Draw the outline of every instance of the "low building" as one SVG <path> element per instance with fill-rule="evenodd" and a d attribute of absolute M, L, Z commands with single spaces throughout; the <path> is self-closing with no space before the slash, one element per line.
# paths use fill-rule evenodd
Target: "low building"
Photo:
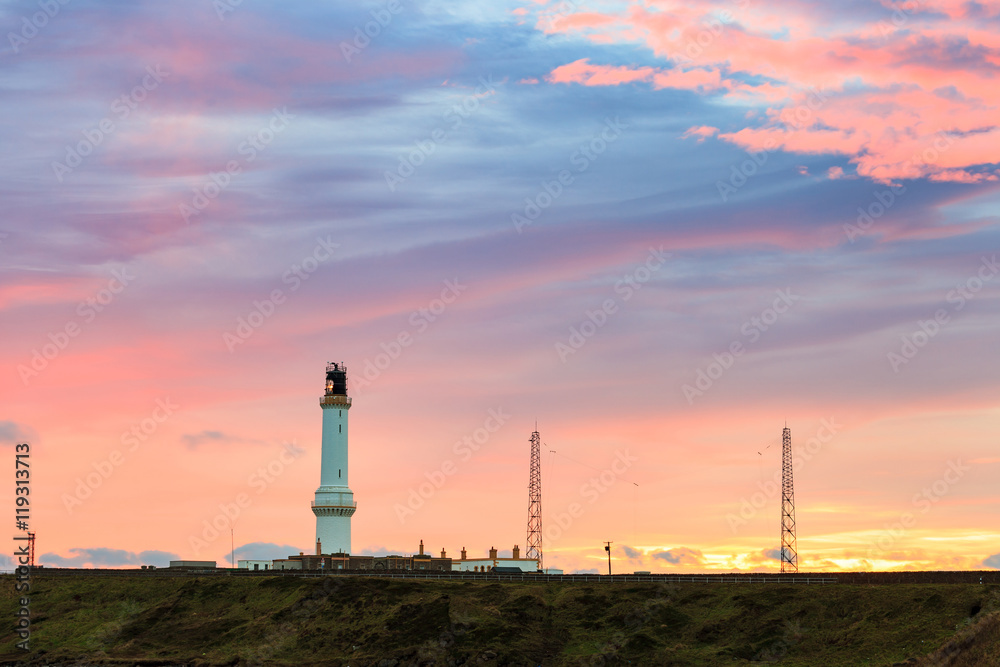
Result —
<path fill-rule="evenodd" d="M 237 560 L 238 569 L 245 569 L 253 571 L 267 571 L 273 569 L 273 561 L 269 560 Z"/>
<path fill-rule="evenodd" d="M 425 553 L 423 540 L 420 540 L 418 553 L 410 557 L 410 561 L 406 564 L 410 570 L 442 571 L 446 572 L 450 572 L 452 568 L 452 559 L 447 556 L 445 549 L 441 550 L 440 557 L 436 557 Z"/>
<path fill-rule="evenodd" d="M 216 569 L 217 566 L 216 561 L 194 561 L 181 560 L 177 561 L 169 561 L 169 567 L 177 569 L 181 568 L 186 569 Z"/>
<path fill-rule="evenodd" d="M 498 557 L 498 552 L 496 548 L 490 547 L 488 558 L 468 558 L 464 546 L 461 552 L 461 558 L 452 562 L 452 571 L 473 572 L 487 573 L 498 567 L 509 568 L 517 568 L 522 572 L 538 572 L 538 560 L 521 558 L 518 545 L 514 545 L 511 558 Z"/>
<path fill-rule="evenodd" d="M 488 573 L 497 568 L 506 568 L 502 572 L 524 572 L 539 572 L 537 559 L 521 558 L 519 546 L 514 545 L 511 557 L 499 557 L 497 548 L 491 548 L 485 558 L 469 558 L 465 549 L 461 549 L 461 559 L 451 559 L 443 548 L 439 557 L 426 553 L 422 539 L 417 553 L 411 556 L 391 554 L 383 556 L 353 555 L 344 553 L 322 554 L 318 543 L 316 553 L 307 555 L 302 552 L 271 562 L 271 570 L 346 571 L 373 571 L 396 572 L 421 571 L 436 572 L 473 572 Z M 249 561 L 238 561 L 241 568 L 247 563 L 249 569 L 263 570 L 267 561 Z M 548 570 L 548 572 L 561 574 L 562 570 Z"/>
<path fill-rule="evenodd" d="M 272 570 L 303 570 L 301 556 L 300 553 L 300 557 L 292 556 L 285 559 L 275 559 L 272 563 Z"/>
<path fill-rule="evenodd" d="M 412 556 L 394 555 L 379 556 L 353 555 L 341 553 L 329 554 L 319 553 L 319 544 L 316 554 L 307 555 L 302 553 L 273 561 L 273 570 L 284 570 L 337 571 L 337 570 L 402 572 L 407 571 L 437 571 L 448 572 L 452 571 L 452 560 L 442 548 L 440 558 L 424 553 L 424 544 L 421 540 L 418 553 Z"/>

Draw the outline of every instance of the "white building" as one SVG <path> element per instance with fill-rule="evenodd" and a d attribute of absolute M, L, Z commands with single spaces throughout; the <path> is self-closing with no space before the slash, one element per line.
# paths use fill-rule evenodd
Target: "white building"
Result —
<path fill-rule="evenodd" d="M 497 548 L 490 548 L 488 558 L 468 559 L 465 547 L 461 551 L 461 558 L 452 561 L 452 571 L 473 572 L 488 572 L 494 567 L 515 567 L 524 572 L 537 572 L 539 562 L 535 559 L 524 559 L 520 558 L 519 546 L 514 545 L 511 558 L 498 557 Z"/>
<path fill-rule="evenodd" d="M 321 479 L 312 504 L 312 510 L 316 517 L 316 539 L 322 554 L 351 553 L 351 518 L 356 510 L 356 504 L 348 484 L 348 415 L 352 400 L 347 394 L 347 372 L 344 363 L 327 363 L 325 393 L 319 401 L 323 412 L 322 432 Z"/>
<path fill-rule="evenodd" d="M 273 570 L 302 570 L 302 560 L 294 560 L 290 559 L 277 559 L 273 561 Z"/>
<path fill-rule="evenodd" d="M 245 569 L 253 571 L 266 571 L 272 569 L 272 560 L 237 560 L 238 569 Z"/>

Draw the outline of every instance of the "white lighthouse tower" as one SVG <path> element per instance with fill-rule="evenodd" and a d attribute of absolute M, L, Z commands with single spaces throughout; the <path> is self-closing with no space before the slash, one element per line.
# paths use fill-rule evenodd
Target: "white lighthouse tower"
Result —
<path fill-rule="evenodd" d="M 356 510 L 353 494 L 348 485 L 348 415 L 352 400 L 347 394 L 347 369 L 343 363 L 327 363 L 325 393 L 319 401 L 323 411 L 321 475 L 320 485 L 315 494 L 312 510 L 316 517 L 317 553 L 351 553 L 351 518 Z"/>

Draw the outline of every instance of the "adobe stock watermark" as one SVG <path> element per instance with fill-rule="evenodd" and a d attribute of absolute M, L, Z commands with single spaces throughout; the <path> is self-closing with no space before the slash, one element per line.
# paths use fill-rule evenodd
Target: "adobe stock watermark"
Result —
<path fill-rule="evenodd" d="M 870 544 L 867 553 L 867 558 L 872 561 L 878 556 L 893 547 L 897 540 L 904 536 L 908 530 L 916 526 L 918 518 L 929 513 L 934 506 L 949 493 L 971 468 L 960 461 L 948 461 L 947 467 L 942 476 L 913 496 L 911 504 L 915 511 L 902 512 L 896 521 L 885 524 L 883 533 Z"/>
<path fill-rule="evenodd" d="M 201 185 L 192 188 L 193 195 L 189 205 L 184 203 L 180 204 L 178 210 L 185 223 L 190 224 L 192 217 L 200 215 L 209 205 L 214 200 L 232 184 L 234 178 L 242 173 L 244 167 L 256 160 L 260 152 L 264 150 L 275 140 L 276 136 L 287 129 L 290 120 L 297 116 L 288 112 L 287 106 L 280 109 L 275 108 L 268 122 L 254 133 L 248 135 L 237 147 L 237 153 L 243 157 L 242 162 L 235 159 L 227 161 L 223 169 L 217 172 L 210 172 Z"/>
<path fill-rule="evenodd" d="M 855 224 L 846 224 L 842 226 L 848 239 L 852 244 L 869 230 L 875 223 L 880 218 L 897 202 L 899 197 L 906 193 L 906 187 L 902 184 L 890 184 L 886 189 L 873 192 L 873 201 L 866 207 L 858 206 L 858 216 Z"/>
<path fill-rule="evenodd" d="M 736 193 L 750 181 L 768 161 L 770 155 L 781 147 L 772 136 L 765 141 L 762 149 L 756 151 L 746 150 L 748 158 L 739 163 L 731 165 L 730 176 L 727 181 L 716 181 L 717 190 L 723 203 L 727 203 L 732 195 Z M 811 124 L 814 114 L 823 107 L 829 98 L 827 92 L 823 89 L 810 88 L 806 101 L 793 107 L 783 109 L 779 116 L 779 122 L 795 130 L 799 130 Z"/>
<path fill-rule="evenodd" d="M 278 307 L 287 301 L 287 295 L 283 289 L 275 287 L 263 300 L 252 300 L 252 307 L 247 315 L 238 317 L 233 332 L 227 331 L 222 334 L 223 342 L 231 354 L 237 347 L 245 342 L 268 320 L 274 315 Z M 317 271 L 322 264 L 332 259 L 334 251 L 341 246 L 331 241 L 329 235 L 325 238 L 317 237 L 316 244 L 310 253 L 289 268 L 281 277 L 282 284 L 290 285 L 288 293 L 294 293 Z"/>
<path fill-rule="evenodd" d="M 236 351 L 236 347 L 244 343 L 273 316 L 280 306 L 288 300 L 288 295 L 279 287 L 274 287 L 262 301 L 254 299 L 249 314 L 236 318 L 236 327 L 231 331 L 222 332 L 222 341 L 231 354 Z M 334 250 L 340 247 L 340 243 L 333 243 L 328 233 L 326 238 L 316 237 L 316 244 L 310 253 L 294 264 L 281 275 L 282 284 L 292 286 L 287 290 L 290 294 L 296 292 L 319 268 L 324 263 L 332 259 Z"/>
<path fill-rule="evenodd" d="M 702 19 L 702 29 L 695 35 L 687 40 L 682 49 L 669 54 L 668 58 L 674 62 L 689 65 L 694 65 L 708 47 L 725 31 L 727 27 L 737 19 L 729 9 L 722 9 L 713 12 Z M 746 10 L 751 4 L 751 0 L 737 0 L 735 4 L 738 10 Z"/>
<path fill-rule="evenodd" d="M 458 473 L 461 463 L 466 463 L 472 459 L 501 427 L 509 421 L 511 415 L 505 413 L 502 407 L 488 410 L 488 415 L 482 425 L 453 444 L 452 451 L 458 458 L 458 462 L 450 458 L 445 460 L 434 470 L 424 474 L 427 480 L 414 487 L 409 488 L 405 505 L 400 503 L 394 503 L 394 509 L 401 524 L 403 524 L 444 486 L 449 478 Z"/>
<path fill-rule="evenodd" d="M 803 636 L 801 625 L 796 621 L 791 621 L 785 620 L 782 637 L 756 653 L 753 658 L 753 662 L 777 662 L 785 658 L 791 649 L 800 642 Z"/>
<path fill-rule="evenodd" d="M 663 245 L 658 249 L 650 248 L 646 261 L 617 281 L 614 288 L 615 297 L 605 299 L 597 310 L 586 310 L 584 320 L 578 325 L 570 326 L 567 342 L 559 341 L 555 343 L 555 350 L 561 361 L 565 364 L 569 357 L 581 349 L 608 321 L 610 317 L 619 311 L 619 296 L 622 302 L 628 302 L 652 277 L 665 263 L 670 254 L 664 252 Z"/>
<path fill-rule="evenodd" d="M 595 654 L 589 657 L 586 663 L 592 667 L 602 667 L 621 664 L 623 659 L 619 654 L 622 649 L 626 648 L 633 637 L 640 636 L 642 629 L 651 623 L 656 627 L 660 627 L 659 618 L 664 607 L 672 603 L 673 595 L 681 591 L 681 587 L 675 582 L 660 582 L 656 586 L 656 597 L 644 597 L 642 607 L 637 607 L 631 610 L 623 618 L 624 629 L 616 630 L 610 638 L 597 648 Z"/>
<path fill-rule="evenodd" d="M 68 144 L 65 148 L 64 162 L 52 161 L 51 166 L 56 179 L 62 184 L 65 177 L 83 164 L 86 157 L 90 156 L 105 139 L 116 131 L 118 126 L 112 116 L 108 115 L 103 118 L 93 127 L 82 131 L 83 139 L 75 144 Z M 146 67 L 146 74 L 138 85 L 127 93 L 113 100 L 110 106 L 110 111 L 119 122 L 125 121 L 138 107 L 171 73 L 162 70 L 160 65 Z"/>
<path fill-rule="evenodd" d="M 545 540 L 550 545 L 558 541 L 586 511 L 587 507 L 594 504 L 613 487 L 616 483 L 639 459 L 631 454 L 629 449 L 615 451 L 615 457 L 607 467 L 581 485 L 579 492 L 579 501 L 586 501 L 586 506 L 582 502 L 576 501 L 569 504 L 564 511 L 559 511 L 546 515 L 546 524 L 543 530 Z"/>
<path fill-rule="evenodd" d="M 252 506 L 255 497 L 246 492 L 240 492 L 231 502 L 218 504 L 219 511 L 210 519 L 203 520 L 201 534 L 189 536 L 189 545 L 196 555 L 208 548 L 213 542 L 230 530 L 241 515 Z M 292 465 L 306 452 L 293 442 L 284 444 L 279 454 L 253 472 L 247 479 L 247 486 L 256 491 L 256 497 L 262 494 Z"/>
<path fill-rule="evenodd" d="M 769 500 L 779 496 L 782 488 L 782 471 L 777 469 L 770 480 L 758 483 L 758 490 L 748 497 L 744 496 L 741 500 L 738 513 L 727 513 L 726 521 L 734 535 L 766 506 Z M 836 422 L 835 418 L 821 419 L 820 425 L 815 434 L 807 440 L 803 446 L 793 446 L 793 468 L 797 473 L 822 450 L 837 434 L 844 426 Z"/>
<path fill-rule="evenodd" d="M 919 8 L 921 4 L 919 0 L 906 0 L 900 3 L 894 3 L 886 6 L 892 8 L 891 21 L 880 20 L 878 23 L 878 29 L 884 39 L 905 26 L 909 21 L 911 17 Z"/>
<path fill-rule="evenodd" d="M 341 41 L 339 45 L 342 55 L 347 63 L 351 63 L 351 61 L 371 44 L 372 40 L 379 36 L 392 22 L 395 16 L 402 12 L 403 8 L 399 0 L 388 0 L 383 7 L 371 10 L 372 20 L 355 27 L 353 40 L 349 41 Z"/>
<path fill-rule="evenodd" d="M 561 196 L 565 189 L 574 183 L 576 177 L 571 169 L 562 169 L 552 181 L 543 180 L 537 194 L 533 197 L 525 197 L 525 207 L 519 212 L 512 213 L 510 219 L 516 231 L 520 234 L 526 226 L 530 225 Z M 596 159 L 605 153 L 610 145 L 619 139 L 623 130 L 630 127 L 616 116 L 612 118 L 606 118 L 604 126 L 590 141 L 580 145 L 569 157 L 570 164 L 575 170 L 576 174 L 581 174 L 587 171 Z"/>
<path fill-rule="evenodd" d="M 713 361 L 697 370 L 695 384 L 684 384 L 681 390 L 689 405 L 693 405 L 696 398 L 704 395 L 736 362 L 746 351 L 748 345 L 755 343 L 760 339 L 763 333 L 768 331 L 801 297 L 792 293 L 790 288 L 775 291 L 777 295 L 770 307 L 766 308 L 757 316 L 751 317 L 740 326 L 740 332 L 747 342 L 737 338 L 722 353 L 713 353 Z"/>
<path fill-rule="evenodd" d="M 930 319 L 918 321 L 918 328 L 909 334 L 901 336 L 901 343 L 898 351 L 887 352 L 887 360 L 894 373 L 898 374 L 901 368 L 910 363 L 929 342 L 939 334 L 943 327 L 951 321 L 952 315 L 947 308 L 938 308 Z M 1000 273 L 1000 266 L 997 262 L 996 255 L 991 258 L 982 257 L 980 265 L 975 274 L 946 294 L 945 301 L 952 306 L 951 310 L 955 313 L 962 310 L 982 289 Z"/>
<path fill-rule="evenodd" d="M 76 486 L 73 494 L 62 493 L 61 499 L 68 514 L 72 515 L 74 508 L 80 506 L 96 492 L 115 472 L 127 459 L 122 449 L 115 449 L 105 458 L 92 464 L 94 470 L 83 477 L 76 477 Z M 179 410 L 181 406 L 174 404 L 168 396 L 167 398 L 155 400 L 156 406 L 149 416 L 131 425 L 128 431 L 123 432 L 120 437 L 121 444 L 128 447 L 127 452 L 132 454 L 157 431 L 159 427 Z"/>
<path fill-rule="evenodd" d="M 243 4 L 243 0 L 212 0 L 212 5 L 219 20 L 224 21 L 227 15 L 234 12 L 239 7 Z"/>
<path fill-rule="evenodd" d="M 104 623 L 97 627 L 83 642 L 83 648 L 88 651 L 104 651 L 111 648 L 130 621 L 146 609 L 133 599 L 128 599 L 119 603 L 121 607 L 113 620 Z"/>
<path fill-rule="evenodd" d="M 892 183 L 882 190 L 873 191 L 873 200 L 865 207 L 859 206 L 857 219 L 854 224 L 844 224 L 843 228 L 846 236 L 852 244 L 859 238 L 868 233 L 878 220 L 884 216 L 901 198 L 908 191 L 904 185 L 897 183 Z M 902 170 L 908 170 L 912 166 L 919 170 L 926 166 L 935 164 L 942 154 L 948 150 L 956 141 L 952 134 L 942 131 L 937 133 L 931 146 L 914 155 L 902 165 Z"/>
<path fill-rule="evenodd" d="M 280 651 L 284 651 L 288 645 L 303 636 L 301 632 L 307 621 L 316 613 L 329 611 L 328 599 L 345 586 L 345 579 L 333 577 L 323 577 L 320 584 L 312 589 L 307 597 L 300 598 L 281 613 L 281 623 L 268 623 L 268 633 L 253 643 L 252 648 L 239 648 L 238 653 L 241 662 L 251 667 L 259 667 L 273 663 L 273 656 Z"/>
<path fill-rule="evenodd" d="M 449 138 L 449 133 L 458 130 L 471 115 L 481 108 L 480 98 L 496 94 L 496 84 L 492 79 L 492 74 L 485 78 L 479 77 L 480 85 L 475 88 L 474 92 L 466 96 L 458 103 L 452 106 L 444 112 L 442 118 L 448 127 L 440 126 L 431 131 L 426 139 L 414 141 L 414 148 L 407 153 L 399 155 L 397 168 L 393 171 L 385 170 L 384 175 L 387 186 L 391 192 L 395 192 L 398 186 L 415 173 L 439 147 L 444 142 Z"/>
<path fill-rule="evenodd" d="M 774 138 L 768 138 L 762 150 L 758 151 L 746 151 L 749 158 L 738 164 L 732 164 L 731 173 L 728 181 L 716 180 L 716 186 L 722 202 L 727 203 L 731 195 L 735 194 L 741 188 L 765 165 L 768 160 L 770 153 L 780 148 Z"/>
<path fill-rule="evenodd" d="M 425 332 L 467 288 L 467 285 L 462 285 L 456 277 L 454 280 L 444 280 L 444 286 L 439 297 L 433 299 L 424 307 L 419 308 L 411 313 L 408 320 L 410 327 L 402 330 L 391 341 L 380 343 L 381 352 L 372 357 L 366 358 L 360 376 L 354 376 L 354 385 L 357 393 L 368 387 L 399 358 L 404 350 L 414 344 L 416 337 Z"/>
<path fill-rule="evenodd" d="M 27 386 L 32 378 L 37 377 L 49 367 L 50 363 L 66 349 L 72 340 L 81 334 L 85 326 L 91 323 L 135 280 L 136 276 L 130 274 L 128 268 L 112 269 L 111 277 L 103 288 L 99 290 L 92 296 L 79 303 L 76 309 L 76 314 L 79 319 L 70 319 L 62 328 L 47 335 L 48 341 L 37 348 L 32 349 L 30 363 L 18 365 L 17 370 L 22 383 Z"/>
<path fill-rule="evenodd" d="M 41 11 L 28 15 L 22 16 L 20 30 L 16 32 L 9 31 L 7 37 L 12 50 L 15 54 L 19 54 L 22 48 L 44 28 L 48 25 L 50 20 L 56 17 L 71 0 L 38 0 L 37 4 Z"/>
<path fill-rule="evenodd" d="M 558 29 L 557 25 L 559 21 L 575 12 L 582 4 L 583 0 L 562 0 L 558 5 L 552 8 L 552 13 L 546 16 L 544 20 L 538 23 L 546 23 L 545 28 L 542 29 L 546 32 L 552 32 Z"/>

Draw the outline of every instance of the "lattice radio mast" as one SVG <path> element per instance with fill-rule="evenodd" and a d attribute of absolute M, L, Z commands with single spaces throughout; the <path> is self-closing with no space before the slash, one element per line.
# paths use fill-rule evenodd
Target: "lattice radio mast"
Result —
<path fill-rule="evenodd" d="M 781 515 L 781 564 L 780 569 L 781 573 L 797 573 L 798 569 L 793 481 L 793 472 L 790 429 L 786 426 L 783 430 L 782 441 L 782 492 Z"/>
<path fill-rule="evenodd" d="M 529 483 L 529 496 L 526 559 L 537 559 L 539 571 L 543 569 L 542 530 L 541 481 L 541 460 L 540 449 L 541 445 L 540 436 L 536 425 L 536 430 L 532 432 L 530 440 L 531 445 Z"/>

